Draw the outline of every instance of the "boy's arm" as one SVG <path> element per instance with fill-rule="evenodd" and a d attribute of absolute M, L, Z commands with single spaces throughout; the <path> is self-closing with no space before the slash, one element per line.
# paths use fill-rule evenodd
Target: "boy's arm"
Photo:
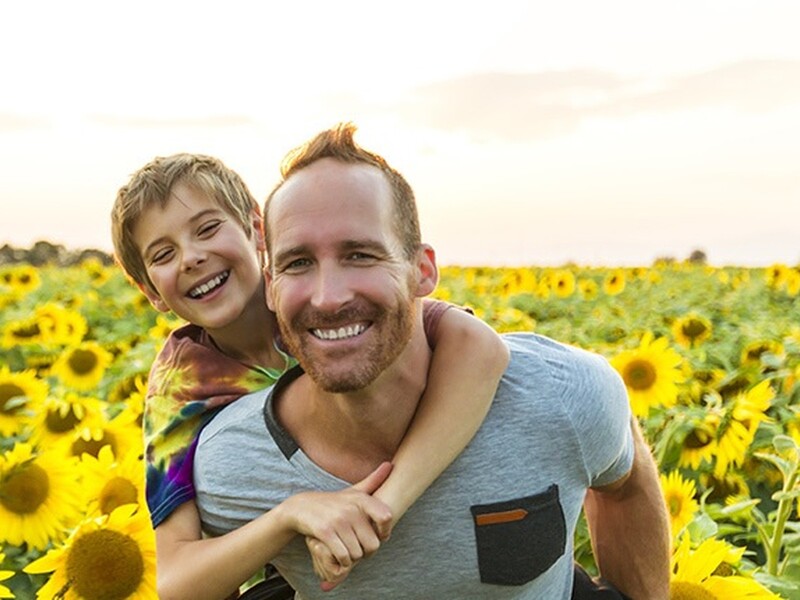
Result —
<path fill-rule="evenodd" d="M 657 467 L 635 419 L 631 422 L 634 438 L 634 462 L 629 474 L 618 481 L 607 486 L 588 490 L 584 504 L 593 550 L 601 575 L 621 591 L 633 599 L 646 598 L 656 600 L 667 600 L 669 592 L 670 537 L 667 511 L 659 483 Z"/>
<path fill-rule="evenodd" d="M 392 473 L 374 495 L 390 507 L 394 524 L 462 451 L 477 431 L 488 411 L 501 376 L 509 362 L 509 351 L 499 335 L 482 321 L 463 310 L 449 309 L 442 316 L 434 337 L 428 341 L 434 349 L 431 361 L 426 389 L 410 427 L 393 460 L 394 468 Z"/>
<path fill-rule="evenodd" d="M 298 534 L 311 536 L 324 542 L 341 565 L 349 565 L 376 550 L 380 543 L 378 532 L 387 531 L 391 522 L 391 513 L 386 506 L 371 495 L 391 471 L 391 465 L 385 462 L 359 483 L 338 492 L 307 492 L 292 496 L 273 509 L 234 531 L 215 538 L 203 538 L 198 510 L 194 501 L 185 502 L 156 528 L 158 597 L 162 599 L 220 600 L 235 592 L 239 586 L 270 561 Z"/>

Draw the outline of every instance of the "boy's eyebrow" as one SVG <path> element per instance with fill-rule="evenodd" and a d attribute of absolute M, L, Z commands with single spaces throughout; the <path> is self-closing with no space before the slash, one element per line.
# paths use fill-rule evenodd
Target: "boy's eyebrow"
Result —
<path fill-rule="evenodd" d="M 202 219 L 209 215 L 217 214 L 223 212 L 220 208 L 208 208 L 198 212 L 188 219 L 188 223 L 193 223 Z M 147 256 L 153 247 L 158 245 L 167 239 L 166 236 L 161 236 L 148 244 L 142 251 L 142 256 Z"/>

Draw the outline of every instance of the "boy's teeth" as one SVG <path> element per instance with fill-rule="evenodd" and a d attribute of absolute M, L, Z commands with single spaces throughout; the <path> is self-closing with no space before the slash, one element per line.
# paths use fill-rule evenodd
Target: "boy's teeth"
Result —
<path fill-rule="evenodd" d="M 341 327 L 337 329 L 313 329 L 312 332 L 315 337 L 327 340 L 339 340 L 354 337 L 361 334 L 366 329 L 366 325 L 361 324 L 344 327 Z"/>
<path fill-rule="evenodd" d="M 221 274 L 209 281 L 189 291 L 189 295 L 193 298 L 201 297 L 217 287 L 228 278 L 229 272 L 227 272 Z"/>

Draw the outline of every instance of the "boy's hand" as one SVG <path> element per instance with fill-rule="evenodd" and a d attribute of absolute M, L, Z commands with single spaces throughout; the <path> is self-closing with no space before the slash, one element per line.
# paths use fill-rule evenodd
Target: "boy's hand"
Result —
<path fill-rule="evenodd" d="M 344 580 L 358 561 L 373 554 L 380 547 L 380 542 L 389 538 L 392 522 L 391 513 L 387 506 L 370 495 L 383 483 L 391 470 L 391 463 L 383 463 L 364 479 L 349 488 L 333 493 L 313 492 L 297 495 L 298 525 L 305 523 L 298 531 L 306 534 L 306 543 L 312 558 L 315 572 L 322 581 L 321 588 L 328 592 Z"/>

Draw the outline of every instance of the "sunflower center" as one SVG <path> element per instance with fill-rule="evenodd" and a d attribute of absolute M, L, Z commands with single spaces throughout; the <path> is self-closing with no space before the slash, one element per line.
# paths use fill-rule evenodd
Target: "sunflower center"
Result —
<path fill-rule="evenodd" d="M 707 330 L 706 325 L 701 321 L 697 319 L 691 319 L 682 325 L 682 333 L 688 338 L 693 340 L 705 334 Z"/>
<path fill-rule="evenodd" d="M 63 433 L 71 430 L 81 421 L 75 413 L 74 407 L 70 407 L 70 409 L 66 414 L 62 415 L 60 410 L 49 410 L 46 417 L 45 422 L 47 428 L 50 432 L 57 433 Z"/>
<path fill-rule="evenodd" d="M 138 498 L 137 489 L 129 480 L 122 477 L 114 477 L 107 482 L 99 495 L 99 503 L 102 514 L 109 514 L 116 508 L 125 504 L 138 503 Z"/>
<path fill-rule="evenodd" d="M 623 378 L 627 386 L 635 390 L 646 390 L 651 388 L 655 383 L 657 374 L 656 370 L 652 363 L 646 360 L 640 359 L 634 359 L 625 367 Z"/>
<path fill-rule="evenodd" d="M 13 336 L 18 339 L 24 339 L 35 338 L 41 334 L 41 329 L 37 323 L 31 323 L 33 324 L 24 325 L 14 329 L 13 332 Z"/>
<path fill-rule="evenodd" d="M 691 449 L 696 449 L 703 448 L 711 442 L 712 436 L 704 430 L 694 429 L 688 434 L 684 440 L 684 446 Z"/>
<path fill-rule="evenodd" d="M 75 541 L 69 551 L 67 562 L 67 577 L 80 597 L 86 600 L 122 600 L 134 593 L 143 579 L 144 571 L 144 561 L 140 550 L 135 540 L 124 534 L 113 530 L 101 529 L 82 536 Z"/>
<path fill-rule="evenodd" d="M 10 474 L 0 482 L 0 503 L 11 512 L 22 515 L 35 512 L 43 502 L 47 499 L 49 491 L 49 478 L 46 471 L 38 465 L 29 463 L 12 470 Z"/>
<path fill-rule="evenodd" d="M 671 496 L 668 501 L 668 507 L 670 514 L 674 517 L 678 516 L 681 512 L 683 505 L 682 499 L 676 496 Z"/>
<path fill-rule="evenodd" d="M 6 382 L 0 384 L 0 412 L 5 413 L 10 413 L 15 411 L 20 406 L 14 405 L 6 409 L 6 405 L 8 401 L 14 398 L 26 395 L 24 390 L 20 387 L 12 383 Z"/>
<path fill-rule="evenodd" d="M 80 457 L 84 453 L 97 457 L 101 448 L 106 445 L 110 445 L 115 457 L 117 454 L 117 448 L 116 441 L 113 435 L 107 431 L 103 431 L 103 435 L 99 440 L 95 440 L 93 437 L 87 440 L 82 437 L 74 441 L 71 447 L 72 455 Z"/>
<path fill-rule="evenodd" d="M 98 365 L 98 358 L 96 354 L 90 350 L 76 349 L 71 354 L 68 360 L 69 368 L 77 375 L 86 375 L 92 372 Z"/>
<path fill-rule="evenodd" d="M 712 593 L 698 584 L 684 581 L 674 581 L 670 583 L 670 600 L 717 600 L 717 596 Z"/>

